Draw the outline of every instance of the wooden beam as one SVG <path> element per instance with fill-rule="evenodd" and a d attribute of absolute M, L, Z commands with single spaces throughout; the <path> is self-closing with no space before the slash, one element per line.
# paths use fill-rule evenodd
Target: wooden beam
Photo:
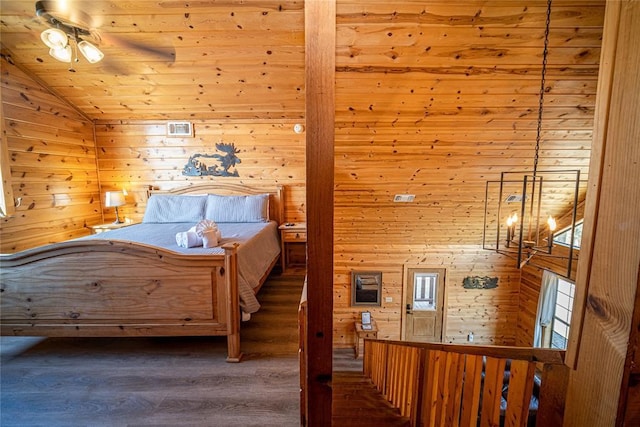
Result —
<path fill-rule="evenodd" d="M 580 252 L 583 261 L 579 261 L 577 268 L 577 286 L 568 345 L 566 359 L 567 366 L 575 368 L 580 350 L 580 338 L 582 334 L 582 323 L 586 306 L 585 301 L 587 295 L 590 271 L 593 255 L 593 245 L 595 238 L 597 219 L 600 202 L 600 189 L 603 172 L 604 152 L 607 140 L 606 136 L 608 127 L 616 54 L 616 48 L 618 37 L 617 27 L 619 19 L 621 3 L 610 2 L 606 9 L 602 48 L 598 81 L 598 88 L 594 119 L 593 140 L 591 149 L 590 170 L 588 185 L 588 195 L 585 200 L 583 234 Z"/>
<path fill-rule="evenodd" d="M 576 307 L 585 310 L 578 336 L 572 320 L 572 334 L 569 348 L 576 357 L 576 370 L 570 373 L 564 425 L 614 425 L 619 412 L 619 403 L 626 393 L 621 387 L 625 373 L 624 366 L 632 332 L 632 321 L 637 292 L 640 261 L 640 214 L 637 207 L 640 202 L 640 144 L 640 123 L 637 106 L 640 101 L 640 83 L 635 72 L 640 66 L 640 53 L 637 48 L 640 41 L 640 34 L 635 27 L 640 18 L 640 1 L 625 0 L 620 2 L 608 0 L 603 38 L 603 62 L 601 82 L 611 82 L 599 87 L 597 114 L 595 122 L 594 145 L 585 214 L 583 249 L 579 262 L 576 284 Z"/>
<path fill-rule="evenodd" d="M 306 160 L 307 190 L 307 277 L 308 290 L 307 378 L 308 426 L 331 426 L 332 391 L 331 387 L 332 371 L 332 361 L 333 269 L 333 184 L 334 178 L 335 64 L 336 8 L 335 0 L 307 0 L 305 4 L 305 45 L 306 87 Z"/>

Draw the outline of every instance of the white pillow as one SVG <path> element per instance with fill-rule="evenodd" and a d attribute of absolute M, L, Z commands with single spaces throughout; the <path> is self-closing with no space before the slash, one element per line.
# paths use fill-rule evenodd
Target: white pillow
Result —
<path fill-rule="evenodd" d="M 190 222 L 198 222 L 204 219 L 205 207 L 207 199 L 206 195 L 197 196 L 175 195 L 152 195 L 148 200 L 145 212 L 143 219 L 143 223 L 167 223 Z"/>
<path fill-rule="evenodd" d="M 269 207 L 268 203 L 270 195 L 266 194 L 241 196 L 230 196 L 209 194 L 207 198 L 205 218 L 219 223 L 230 222 L 240 223 L 245 222 L 266 222 L 269 218 L 268 211 Z"/>

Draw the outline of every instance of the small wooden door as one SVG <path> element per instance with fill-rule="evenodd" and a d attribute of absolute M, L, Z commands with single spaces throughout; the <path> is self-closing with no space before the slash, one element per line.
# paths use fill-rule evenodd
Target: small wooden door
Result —
<path fill-rule="evenodd" d="M 403 328 L 404 332 L 404 339 L 408 341 L 427 342 L 441 342 L 442 338 L 444 302 L 445 269 L 431 269 L 411 268 L 407 270 L 405 286 L 405 311 Z"/>

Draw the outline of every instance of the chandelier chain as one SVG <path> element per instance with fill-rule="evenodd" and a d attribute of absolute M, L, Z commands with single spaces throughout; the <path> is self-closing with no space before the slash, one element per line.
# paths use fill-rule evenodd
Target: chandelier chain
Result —
<path fill-rule="evenodd" d="M 533 175 L 536 175 L 539 157 L 539 151 L 541 138 L 543 111 L 544 104 L 545 84 L 546 72 L 548 56 L 548 50 L 550 26 L 552 0 L 548 0 L 547 5 L 546 22 L 545 26 L 543 55 L 541 75 L 541 82 L 539 96 L 539 102 L 536 137 L 535 153 L 534 158 Z"/>

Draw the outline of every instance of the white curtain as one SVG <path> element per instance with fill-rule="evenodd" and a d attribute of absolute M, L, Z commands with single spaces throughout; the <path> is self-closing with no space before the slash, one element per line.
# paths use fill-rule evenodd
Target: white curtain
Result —
<path fill-rule="evenodd" d="M 534 338 L 533 347 L 542 347 L 542 335 L 543 327 L 548 327 L 552 322 L 555 311 L 558 283 L 558 276 L 546 270 L 543 271 L 542 280 L 537 313 L 534 334 Z"/>

